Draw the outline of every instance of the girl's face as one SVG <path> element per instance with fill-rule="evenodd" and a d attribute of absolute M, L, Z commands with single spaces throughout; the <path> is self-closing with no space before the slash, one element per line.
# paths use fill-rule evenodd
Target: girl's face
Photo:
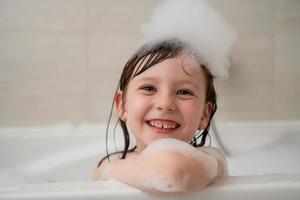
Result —
<path fill-rule="evenodd" d="M 195 132 L 200 128 L 205 128 L 209 120 L 211 109 L 211 103 L 205 103 L 206 81 L 204 71 L 193 56 L 185 55 L 180 55 L 174 58 L 168 59 L 153 66 L 131 80 L 128 85 L 126 91 L 125 102 L 122 102 L 122 92 L 118 92 L 115 99 L 116 106 L 121 119 L 125 121 L 129 130 L 135 137 L 138 151 L 142 151 L 147 146 L 154 141 L 161 138 L 175 138 L 184 141 L 188 141 L 192 139 Z"/>

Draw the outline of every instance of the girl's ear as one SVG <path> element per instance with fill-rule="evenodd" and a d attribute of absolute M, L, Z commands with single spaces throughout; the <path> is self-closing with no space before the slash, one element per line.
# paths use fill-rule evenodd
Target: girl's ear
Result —
<path fill-rule="evenodd" d="M 122 91 L 118 91 L 116 95 L 115 96 L 114 102 L 116 109 L 118 113 L 119 118 L 123 121 L 126 121 L 127 115 L 126 111 L 125 110 L 123 99 L 123 93 Z"/>
<path fill-rule="evenodd" d="M 202 117 L 201 118 L 199 126 L 199 129 L 203 129 L 206 128 L 210 119 L 211 114 L 213 105 L 211 102 L 207 102 L 205 105 Z"/>

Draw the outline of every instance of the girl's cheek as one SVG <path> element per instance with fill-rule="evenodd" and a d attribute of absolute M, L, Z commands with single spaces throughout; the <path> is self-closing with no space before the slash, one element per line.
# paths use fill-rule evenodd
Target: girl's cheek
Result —
<path fill-rule="evenodd" d="M 143 112 L 147 109 L 149 102 L 148 102 L 143 98 L 138 97 L 140 96 L 132 96 L 132 98 L 129 98 L 128 107 L 128 113 L 130 113 L 134 115 L 134 117 L 138 117 L 143 114 Z"/>
<path fill-rule="evenodd" d="M 201 112 L 199 113 L 203 112 L 204 104 L 200 103 L 202 102 L 196 101 L 191 101 L 187 103 L 185 102 L 183 102 L 180 106 L 185 110 L 190 112 L 186 112 L 186 113 L 191 115 Z"/>

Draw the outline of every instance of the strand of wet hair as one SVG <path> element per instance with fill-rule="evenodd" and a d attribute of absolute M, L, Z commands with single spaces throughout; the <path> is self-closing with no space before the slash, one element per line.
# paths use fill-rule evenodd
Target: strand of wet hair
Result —
<path fill-rule="evenodd" d="M 114 100 L 111 105 L 111 107 L 108 120 L 106 127 L 106 141 L 105 139 L 106 143 L 106 155 L 107 155 L 109 154 L 108 149 L 108 144 L 107 146 L 108 142 L 108 137 L 109 127 L 112 116 L 114 104 Z M 119 82 L 115 91 L 114 98 L 115 99 L 120 83 L 121 82 Z M 108 159 L 110 162 L 109 158 Z"/>

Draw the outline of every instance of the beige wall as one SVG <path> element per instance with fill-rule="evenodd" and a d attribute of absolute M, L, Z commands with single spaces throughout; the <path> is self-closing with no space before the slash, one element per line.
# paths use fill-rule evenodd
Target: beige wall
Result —
<path fill-rule="evenodd" d="M 141 25 L 149 18 L 158 0 L 25 0 L 0 0 L 0 126 L 16 126 L 45 125 L 68 122 L 75 124 L 106 121 L 110 110 L 113 92 L 122 68 L 127 59 L 135 49 L 142 37 L 140 30 Z M 265 120 L 274 119 L 279 120 L 300 119 L 300 0 L 214 0 L 212 2 L 240 32 L 240 37 L 233 49 L 233 65 L 230 79 L 226 81 L 217 81 L 217 88 L 219 96 L 219 110 L 217 116 L 218 120 Z"/>

